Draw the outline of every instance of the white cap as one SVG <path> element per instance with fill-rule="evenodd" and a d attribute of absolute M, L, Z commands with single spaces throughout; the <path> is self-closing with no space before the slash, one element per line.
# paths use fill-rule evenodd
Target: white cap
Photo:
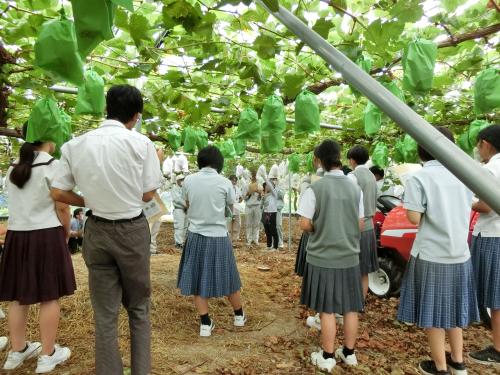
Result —
<path fill-rule="evenodd" d="M 179 181 L 186 179 L 184 178 L 186 177 L 182 174 L 180 174 L 176 176 L 176 182 Z"/>

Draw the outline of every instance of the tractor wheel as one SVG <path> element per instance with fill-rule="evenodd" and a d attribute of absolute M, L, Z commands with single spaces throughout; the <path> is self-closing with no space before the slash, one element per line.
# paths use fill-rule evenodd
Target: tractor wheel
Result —
<path fill-rule="evenodd" d="M 393 259 L 386 257 L 379 257 L 379 263 L 380 269 L 377 271 L 369 274 L 369 288 L 371 293 L 381 298 L 398 297 L 400 292 L 403 274 L 404 271 L 402 267 L 396 263 Z"/>

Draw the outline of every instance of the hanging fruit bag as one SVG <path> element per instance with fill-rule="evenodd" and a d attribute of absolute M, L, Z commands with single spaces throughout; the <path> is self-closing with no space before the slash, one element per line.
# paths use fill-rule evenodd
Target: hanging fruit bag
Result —
<path fill-rule="evenodd" d="M 30 114 L 28 121 L 28 125 L 26 137 L 26 141 L 32 143 L 39 141 L 44 142 L 51 142 L 55 143 L 57 153 L 65 142 L 69 140 L 71 133 L 71 118 L 59 109 L 57 103 L 52 98 L 45 98 L 37 101 L 34 106 Z"/>
<path fill-rule="evenodd" d="M 236 136 L 237 138 L 252 142 L 260 142 L 260 123 L 257 112 L 252 108 L 245 108 L 240 114 L 238 125 L 237 134 Z"/>
<path fill-rule="evenodd" d="M 191 127 L 186 127 L 188 128 L 185 128 L 182 134 L 183 144 L 183 148 L 184 152 L 191 153 L 195 153 L 197 144 L 197 130 Z"/>
<path fill-rule="evenodd" d="M 364 125 L 365 133 L 370 136 L 376 134 L 379 130 L 381 126 L 382 120 L 382 113 L 379 108 L 372 103 L 373 102 L 369 102 L 365 108 L 364 113 Z"/>
<path fill-rule="evenodd" d="M 309 91 L 305 90 L 298 95 L 295 101 L 295 133 L 298 135 L 303 134 L 307 134 L 319 131 L 320 127 L 320 112 L 316 95 Z"/>
<path fill-rule="evenodd" d="M 104 81 L 94 70 L 89 70 L 85 72 L 85 84 L 79 87 L 75 112 L 77 114 L 86 114 L 101 115 L 104 113 L 105 105 Z"/>
<path fill-rule="evenodd" d="M 34 49 L 35 53 L 35 65 L 44 70 L 58 79 L 67 81 L 77 86 L 83 85 L 84 81 L 83 64 L 78 53 L 75 31 L 73 22 L 63 17 L 59 20 L 48 21 L 41 26 L 41 30 L 35 43 Z"/>
<path fill-rule="evenodd" d="M 233 143 L 231 139 L 225 141 L 223 141 L 217 144 L 217 146 L 225 159 L 233 159 L 236 155 L 236 151 Z"/>
<path fill-rule="evenodd" d="M 196 146 L 198 150 L 199 151 L 204 148 L 208 146 L 208 133 L 204 130 L 199 128 L 197 129 L 196 130 L 196 137 L 197 135 L 196 142 Z"/>
<path fill-rule="evenodd" d="M 388 165 L 388 149 L 384 142 L 378 142 L 375 146 L 375 147 L 372 153 L 371 159 L 374 164 L 379 167 L 383 169 L 385 169 Z"/>
<path fill-rule="evenodd" d="M 286 125 L 285 111 L 282 99 L 275 95 L 271 95 L 265 101 L 261 118 L 262 133 L 261 136 L 261 151 L 264 153 L 277 153 L 281 151 L 283 147 L 283 143 L 282 134 L 285 129 Z"/>
<path fill-rule="evenodd" d="M 79 54 L 83 59 L 89 55 L 102 41 L 111 39 L 114 37 L 112 29 L 114 21 L 114 14 L 116 6 L 109 0 L 71 0 Z"/>
<path fill-rule="evenodd" d="M 482 71 L 477 77 L 474 86 L 474 105 L 476 114 L 481 114 L 488 113 L 500 107 L 500 69 L 494 68 L 490 68 Z"/>
<path fill-rule="evenodd" d="M 247 141 L 243 139 L 239 138 L 233 138 L 232 140 L 236 154 L 236 155 L 241 156 L 245 154 L 246 150 L 246 145 Z"/>
<path fill-rule="evenodd" d="M 167 134 L 167 139 L 169 144 L 171 148 L 174 152 L 178 150 L 180 148 L 181 144 L 181 134 L 175 129 L 170 129 Z"/>
<path fill-rule="evenodd" d="M 435 62 L 437 55 L 437 44 L 431 41 L 419 39 L 408 44 L 404 50 L 402 62 L 404 72 L 403 83 L 403 88 L 411 92 L 418 93 L 424 93 L 430 91 L 433 82 Z"/>

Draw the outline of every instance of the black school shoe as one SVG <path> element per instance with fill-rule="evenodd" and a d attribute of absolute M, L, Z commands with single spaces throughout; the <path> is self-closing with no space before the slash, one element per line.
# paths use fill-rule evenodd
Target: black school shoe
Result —
<path fill-rule="evenodd" d="M 471 353 L 469 353 L 469 356 L 472 361 L 477 363 L 489 365 L 500 365 L 500 352 L 496 351 L 492 345 L 482 350 Z"/>
<path fill-rule="evenodd" d="M 425 375 L 450 375 L 450 372 L 446 370 L 439 370 L 437 369 L 433 360 L 426 360 L 421 362 L 420 361 L 419 368 L 420 372 Z"/>
<path fill-rule="evenodd" d="M 464 362 L 460 363 L 456 362 L 453 361 L 450 352 L 446 352 L 446 362 L 450 369 L 451 374 L 456 375 L 467 375 L 467 370 Z"/>

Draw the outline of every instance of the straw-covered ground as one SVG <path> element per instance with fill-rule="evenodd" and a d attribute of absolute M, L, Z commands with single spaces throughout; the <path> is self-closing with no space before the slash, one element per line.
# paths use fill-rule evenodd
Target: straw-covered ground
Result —
<path fill-rule="evenodd" d="M 319 336 L 317 331 L 308 330 L 304 323 L 307 312 L 298 305 L 301 281 L 293 272 L 296 250 L 300 234 L 294 230 L 292 250 L 269 254 L 263 251 L 263 247 L 248 249 L 240 244 L 235 251 L 244 285 L 242 291 L 245 311 L 249 319 L 246 327 L 236 330 L 232 325 L 232 312 L 229 303 L 223 299 L 212 300 L 210 304 L 212 316 L 217 326 L 212 337 L 203 339 L 198 336 L 198 318 L 190 299 L 181 296 L 176 288 L 176 279 L 180 254 L 172 249 L 172 227 L 164 223 L 159 239 L 162 254 L 153 257 L 151 264 L 153 289 L 152 306 L 152 322 L 153 340 L 152 344 L 153 374 L 217 374 L 221 375 L 286 374 L 319 374 L 309 362 L 309 354 L 319 346 Z M 428 353 L 425 336 L 421 330 L 395 322 L 398 299 L 380 300 L 370 296 L 366 312 L 362 317 L 357 348 L 360 365 L 352 370 L 340 365 L 335 368 L 334 374 L 385 374 L 398 375 L 418 373 L 415 367 L 419 360 L 426 357 Z M 71 359 L 53 373 L 68 375 L 94 373 L 94 334 L 92 310 L 89 299 L 86 268 L 81 257 L 78 253 L 73 259 L 79 289 L 73 297 L 63 299 L 59 342 L 70 347 L 72 351 Z M 476 326 L 465 331 L 465 351 L 479 349 L 490 341 L 490 333 L 481 326 Z M 125 367 L 130 364 L 128 349 L 128 326 L 125 312 L 121 313 L 119 329 L 121 346 Z M 38 311 L 33 307 L 30 318 L 29 338 L 36 341 L 39 336 L 35 318 Z M 469 364 L 469 374 L 489 374 L 500 373 L 483 366 Z M 34 359 L 12 374 L 34 374 L 35 364 Z M 7 333 L 6 321 L 0 321 L 0 335 Z M 269 266 L 270 271 L 259 271 L 258 266 Z M 342 334 L 339 329 L 338 343 L 342 342 Z"/>

